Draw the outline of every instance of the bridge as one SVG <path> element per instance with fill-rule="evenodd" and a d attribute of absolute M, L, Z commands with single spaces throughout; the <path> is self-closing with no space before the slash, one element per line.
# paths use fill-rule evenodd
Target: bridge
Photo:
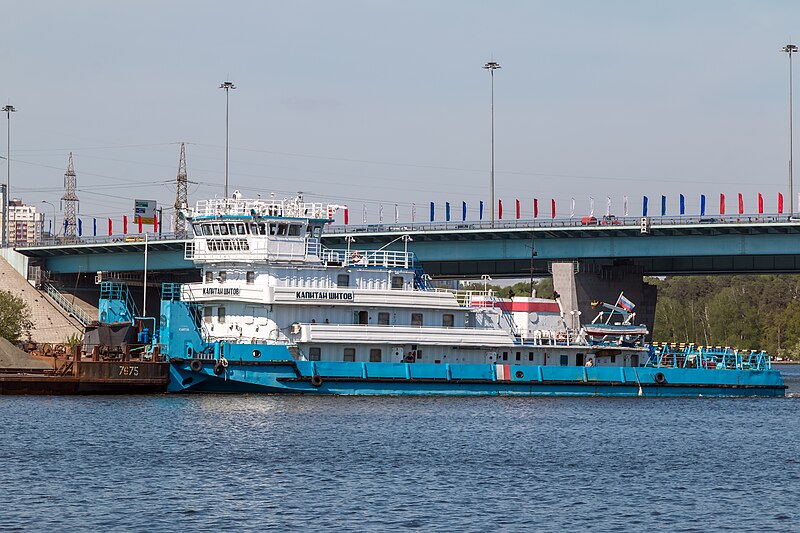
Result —
<path fill-rule="evenodd" d="M 669 217 L 613 219 L 607 224 L 582 225 L 580 220 L 516 221 L 497 221 L 493 223 L 449 223 L 347 226 L 330 226 L 323 235 L 323 245 L 330 248 L 358 250 L 382 248 L 413 251 L 434 279 L 474 279 L 484 275 L 494 278 L 551 275 L 551 264 L 569 262 L 575 265 L 575 275 L 568 276 L 580 311 L 590 322 L 594 312 L 589 303 L 594 299 L 613 301 L 621 291 L 636 301 L 638 317 L 653 330 L 657 289 L 643 281 L 643 276 L 705 274 L 756 274 L 800 272 L 800 223 L 785 216 L 723 216 L 711 218 Z M 200 273 L 184 254 L 185 241 L 165 235 L 143 237 L 129 236 L 121 238 L 89 238 L 76 242 L 45 242 L 16 250 L 28 259 L 28 278 L 32 279 L 43 272 L 65 284 L 87 287 L 93 285 L 96 272 L 142 286 L 145 244 L 148 252 L 148 293 L 153 292 L 152 302 L 158 302 L 157 288 L 162 281 L 198 281 Z"/>
<path fill-rule="evenodd" d="M 522 277 L 530 275 L 548 275 L 550 263 L 568 261 L 580 263 L 585 269 L 593 270 L 622 265 L 645 275 L 789 273 L 800 272 L 800 220 L 795 222 L 784 216 L 750 217 L 730 216 L 705 219 L 685 217 L 623 218 L 606 225 L 581 225 L 580 220 L 506 221 L 475 223 L 451 223 L 347 226 L 330 226 L 321 239 L 328 248 L 374 249 L 383 248 L 413 251 L 432 277 L 462 279 L 489 275 L 493 277 Z M 77 243 L 43 242 L 16 250 L 52 274 L 141 271 L 144 267 L 144 237 L 128 236 L 124 238 L 86 238 Z M 184 258 L 184 242 L 167 235 L 148 236 L 149 270 L 185 273 L 195 270 L 191 261 Z M 402 235 L 408 235 L 411 240 L 405 243 Z"/>

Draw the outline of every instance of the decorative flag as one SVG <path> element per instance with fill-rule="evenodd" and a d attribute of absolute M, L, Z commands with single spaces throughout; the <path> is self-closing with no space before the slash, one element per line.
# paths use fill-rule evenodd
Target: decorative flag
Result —
<path fill-rule="evenodd" d="M 720 199 L 719 214 L 724 216 L 725 212 L 725 197 L 723 193 L 720 193 Z"/>
<path fill-rule="evenodd" d="M 449 222 L 450 220 L 450 204 L 451 203 L 447 202 L 445 204 L 445 212 L 446 222 Z"/>
<path fill-rule="evenodd" d="M 482 222 L 483 217 L 484 207 L 484 203 L 485 202 L 481 201 L 479 203 L 479 220 L 481 220 Z"/>
<path fill-rule="evenodd" d="M 125 214 L 123 217 L 123 234 L 126 235 L 127 235 L 128 227 L 128 218 Z"/>
<path fill-rule="evenodd" d="M 779 192 L 778 195 L 778 214 L 782 214 L 783 212 L 783 197 L 782 193 Z"/>
<path fill-rule="evenodd" d="M 741 216 L 744 212 L 744 208 L 743 197 L 742 193 L 738 193 L 738 210 Z"/>
<path fill-rule="evenodd" d="M 611 198 L 609 197 L 607 197 L 607 202 L 606 215 L 609 216 L 611 215 Z"/>
<path fill-rule="evenodd" d="M 159 222 L 157 214 L 154 213 L 153 220 L 153 232 L 155 233 L 159 232 L 158 231 Z"/>
<path fill-rule="evenodd" d="M 140 233 L 142 233 L 143 227 L 142 215 L 137 215 L 138 231 Z"/>
<path fill-rule="evenodd" d="M 533 200 L 533 205 L 534 211 L 533 209 L 534 218 L 537 218 L 539 209 L 538 200 L 539 199 L 535 198 Z"/>
<path fill-rule="evenodd" d="M 435 210 L 435 206 L 434 202 L 430 202 L 430 222 L 433 222 L 434 220 Z"/>
<path fill-rule="evenodd" d="M 69 225 L 68 220 L 65 219 L 64 222 L 64 234 L 66 235 L 67 230 L 68 226 Z"/>
<path fill-rule="evenodd" d="M 466 221 L 467 213 L 467 203 L 464 201 L 462 201 L 462 222 L 465 221 Z"/>
<path fill-rule="evenodd" d="M 573 218 L 575 213 L 575 197 L 571 198 L 571 203 L 570 218 Z"/>
<path fill-rule="evenodd" d="M 384 219 L 384 214 L 383 205 L 381 204 L 379 204 L 379 223 L 382 224 Z"/>
<path fill-rule="evenodd" d="M 394 204 L 394 221 L 396 225 L 399 221 L 399 211 L 398 204 Z"/>
<path fill-rule="evenodd" d="M 594 216 L 594 199 L 595 198 L 591 197 L 589 199 L 590 202 L 589 207 L 589 216 Z"/>
<path fill-rule="evenodd" d="M 706 204 L 706 197 L 705 195 L 701 195 L 700 200 L 700 217 L 705 216 Z"/>
<path fill-rule="evenodd" d="M 516 219 L 519 220 L 520 218 L 521 212 L 521 208 L 519 199 L 515 199 L 515 205 Z"/>
<path fill-rule="evenodd" d="M 96 237 L 97 235 L 97 219 L 95 218 L 93 218 L 93 236 Z"/>
<path fill-rule="evenodd" d="M 412 223 L 415 222 L 416 218 L 416 204 L 414 203 L 412 203 L 412 214 L 411 212 L 412 218 Z"/>
<path fill-rule="evenodd" d="M 503 210 L 502 209 L 502 200 L 498 200 L 498 218 L 501 219 L 502 219 Z"/>
<path fill-rule="evenodd" d="M 759 214 L 763 214 L 763 197 L 761 193 L 758 193 L 758 212 Z"/>
<path fill-rule="evenodd" d="M 82 236 L 82 219 L 78 219 L 78 236 Z"/>
<path fill-rule="evenodd" d="M 629 199 L 627 195 L 623 196 L 623 209 L 624 215 L 625 217 L 629 216 L 629 210 L 628 205 Z"/>
<path fill-rule="evenodd" d="M 367 224 L 368 215 L 367 210 L 367 208 L 365 204 L 362 204 L 363 208 L 362 216 L 362 220 L 363 224 Z"/>
<path fill-rule="evenodd" d="M 647 217 L 648 213 L 648 198 L 647 196 L 643 196 L 643 200 L 642 215 L 643 217 Z"/>
<path fill-rule="evenodd" d="M 52 234 L 52 226 L 53 222 L 54 221 L 50 220 L 48 222 L 48 232 L 51 236 Z"/>
<path fill-rule="evenodd" d="M 344 224 L 347 225 L 349 224 L 349 210 L 347 206 L 345 206 L 344 209 Z"/>
<path fill-rule="evenodd" d="M 556 216 L 556 203 L 555 199 L 551 199 L 551 217 L 553 220 Z"/>
<path fill-rule="evenodd" d="M 680 214 L 682 217 L 685 213 L 685 198 L 683 194 L 679 194 L 679 206 Z"/>
<path fill-rule="evenodd" d="M 113 230 L 112 219 L 110 218 L 108 218 L 108 234 L 110 237 L 113 233 Z"/>
<path fill-rule="evenodd" d="M 661 197 L 661 217 L 666 216 L 666 210 L 667 198 L 664 194 Z"/>

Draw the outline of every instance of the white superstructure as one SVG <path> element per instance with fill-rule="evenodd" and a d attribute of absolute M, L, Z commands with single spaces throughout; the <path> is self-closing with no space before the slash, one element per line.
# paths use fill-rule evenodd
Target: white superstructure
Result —
<path fill-rule="evenodd" d="M 608 345 L 589 345 L 581 331 L 568 329 L 557 301 L 538 298 L 497 299 L 491 291 L 465 292 L 431 288 L 414 255 L 407 251 L 407 237 L 399 237 L 392 246 L 374 250 L 356 249 L 352 239 L 345 249 L 325 249 L 320 241 L 324 225 L 330 222 L 339 206 L 304 202 L 302 197 L 275 201 L 241 199 L 237 191 L 232 198 L 203 201 L 187 214 L 195 236 L 187 246 L 185 255 L 201 268 L 202 282 L 184 285 L 181 299 L 198 304 L 205 340 L 244 344 L 289 343 L 298 346 L 298 357 L 314 360 L 380 362 L 501 363 L 551 365 L 611 364 L 617 366 L 637 366 L 642 348 Z"/>

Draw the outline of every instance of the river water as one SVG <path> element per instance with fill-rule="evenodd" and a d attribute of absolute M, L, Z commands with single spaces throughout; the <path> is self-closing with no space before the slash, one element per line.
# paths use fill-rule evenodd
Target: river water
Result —
<path fill-rule="evenodd" d="M 0 397 L 0 530 L 92 531 L 257 530 L 330 530 L 563 531 L 567 530 L 622 531 L 664 530 L 679 531 L 800 531 L 800 366 L 781 365 L 789 390 L 786 399 L 636 399 L 410 398 L 312 397 L 233 395 L 94 397 Z"/>

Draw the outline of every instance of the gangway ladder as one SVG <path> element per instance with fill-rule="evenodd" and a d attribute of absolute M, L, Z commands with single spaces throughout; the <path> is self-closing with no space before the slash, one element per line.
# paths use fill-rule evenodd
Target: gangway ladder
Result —
<path fill-rule="evenodd" d="M 91 317 L 82 309 L 71 302 L 51 284 L 45 284 L 46 293 L 65 311 L 71 316 L 73 317 L 84 327 L 90 324 L 92 321 Z"/>
<path fill-rule="evenodd" d="M 517 329 L 513 319 L 513 315 L 508 310 L 506 306 L 506 302 L 502 301 L 494 296 L 493 291 L 490 295 L 490 300 L 493 307 L 500 309 L 501 315 L 506 322 L 512 334 L 516 337 L 520 336 Z"/>

